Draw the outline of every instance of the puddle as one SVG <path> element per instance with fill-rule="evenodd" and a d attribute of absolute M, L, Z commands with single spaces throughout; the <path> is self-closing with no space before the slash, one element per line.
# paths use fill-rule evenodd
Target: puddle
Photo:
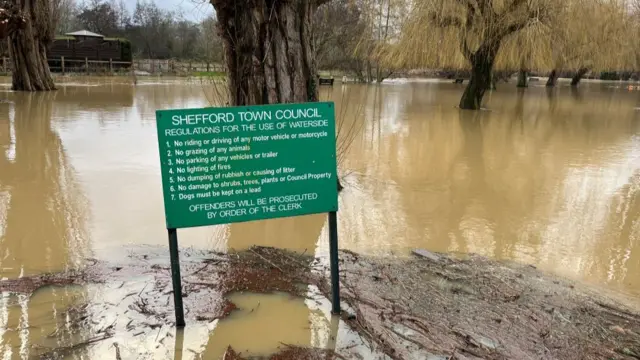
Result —
<path fill-rule="evenodd" d="M 292 297 L 287 294 L 256 294 L 250 293 L 234 294 L 228 297 L 239 309 L 230 316 L 218 322 L 201 356 L 205 359 L 220 359 L 229 345 L 243 356 L 267 356 L 285 349 L 288 345 L 333 350 L 342 354 L 348 353 L 368 360 L 387 359 L 387 357 L 373 352 L 363 340 L 336 316 L 330 315 L 331 303 L 320 294 L 316 287 L 310 286 L 306 299 Z"/>
<path fill-rule="evenodd" d="M 267 355 L 277 352 L 285 344 L 307 347 L 312 346 L 311 325 L 310 319 L 312 311 L 306 306 L 304 300 L 285 294 L 272 294 L 268 295 L 244 293 L 245 294 L 233 294 L 229 298 L 239 309 L 227 318 L 219 321 L 209 340 L 205 350 L 202 355 L 206 359 L 220 359 L 229 345 L 244 356 Z"/>

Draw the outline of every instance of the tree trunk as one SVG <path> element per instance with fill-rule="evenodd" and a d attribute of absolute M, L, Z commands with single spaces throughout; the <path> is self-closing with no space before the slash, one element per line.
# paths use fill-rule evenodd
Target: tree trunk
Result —
<path fill-rule="evenodd" d="M 546 86 L 549 87 L 555 87 L 558 77 L 558 73 L 556 69 L 554 69 L 550 72 Z"/>
<path fill-rule="evenodd" d="M 230 104 L 236 106 L 283 103 L 297 103 L 318 101 L 318 78 L 312 38 L 312 26 L 313 14 L 319 2 L 306 0 L 273 1 L 259 0 L 240 2 L 233 0 L 210 0 L 216 11 L 219 34 L 223 41 L 227 70 Z M 337 185 L 339 191 L 343 188 L 338 178 Z M 369 78 L 371 74 L 370 64 L 367 64 Z"/>
<path fill-rule="evenodd" d="M 476 110 L 480 109 L 485 92 L 491 87 L 492 70 L 496 52 L 498 47 L 494 47 L 495 51 L 492 51 L 485 46 L 482 46 L 476 53 L 472 55 L 470 60 L 472 64 L 471 75 L 467 86 L 461 98 L 459 106 L 461 109 Z"/>
<path fill-rule="evenodd" d="M 373 76 L 371 63 L 368 59 L 366 62 L 367 81 L 367 83 L 372 83 L 373 81 Z"/>
<path fill-rule="evenodd" d="M 12 62 L 12 89 L 22 91 L 44 91 L 55 90 L 55 85 L 53 81 L 47 61 L 46 50 L 52 39 L 52 21 L 49 0 L 30 0 L 18 3 L 25 22 L 22 29 L 12 32 L 9 36 L 9 52 Z"/>
<path fill-rule="evenodd" d="M 518 73 L 518 78 L 517 87 L 520 88 L 524 88 L 528 87 L 528 80 L 527 75 L 528 75 L 526 70 L 522 69 L 520 69 Z"/>
<path fill-rule="evenodd" d="M 231 104 L 236 106 L 261 104 L 305 102 L 318 100 L 316 65 L 313 53 L 313 45 L 311 33 L 313 13 L 315 6 L 311 1 L 298 0 L 286 1 L 277 1 L 255 0 L 238 5 L 232 0 L 211 0 L 218 18 L 219 33 L 223 41 L 228 74 L 228 82 Z"/>
<path fill-rule="evenodd" d="M 580 68 L 577 72 L 573 77 L 571 82 L 571 86 L 573 87 L 577 87 L 579 84 L 582 78 L 588 71 L 588 69 L 586 68 Z"/>

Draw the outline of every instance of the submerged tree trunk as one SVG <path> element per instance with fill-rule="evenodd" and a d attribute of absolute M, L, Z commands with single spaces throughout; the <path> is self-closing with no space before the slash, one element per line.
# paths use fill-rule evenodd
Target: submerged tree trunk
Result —
<path fill-rule="evenodd" d="M 239 2 L 235 0 L 210 0 L 216 11 L 219 33 L 223 41 L 228 77 L 228 87 L 231 105 L 237 106 L 282 103 L 297 103 L 318 101 L 318 78 L 312 38 L 312 27 L 313 13 L 322 0 L 311 1 L 307 0 L 274 1 L 258 0 Z M 340 191 L 342 187 L 338 178 L 337 186 Z M 371 76 L 369 65 L 367 76 Z"/>
<path fill-rule="evenodd" d="M 20 29 L 9 34 L 9 50 L 12 66 L 12 89 L 24 91 L 43 91 L 56 90 L 49 68 L 46 55 L 46 50 L 53 38 L 53 30 L 54 26 L 51 11 L 51 5 L 48 0 L 32 0 L 19 2 L 14 0 L 15 5 L 23 16 L 24 23 Z"/>
<path fill-rule="evenodd" d="M 524 88 L 528 87 L 528 75 L 526 70 L 522 69 L 520 69 L 518 73 L 518 78 L 517 87 L 520 88 Z"/>
<path fill-rule="evenodd" d="M 374 78 L 373 77 L 373 72 L 371 64 L 372 63 L 368 60 L 366 60 L 366 67 L 367 79 L 367 83 L 372 83 Z"/>
<path fill-rule="evenodd" d="M 554 69 L 550 72 L 546 85 L 548 87 L 555 87 L 558 77 L 558 73 L 556 69 Z"/>
<path fill-rule="evenodd" d="M 470 56 L 472 67 L 469 82 L 461 98 L 459 106 L 461 109 L 476 110 L 480 109 L 485 92 L 491 88 L 492 82 L 492 70 L 498 46 L 489 46 L 483 45 L 475 53 Z"/>
<path fill-rule="evenodd" d="M 588 71 L 588 69 L 586 68 L 580 68 L 573 77 L 571 82 L 571 86 L 574 87 L 578 86 L 578 85 L 583 77 Z"/>
<path fill-rule="evenodd" d="M 376 83 L 381 83 L 384 79 L 383 71 L 381 68 L 380 64 L 378 63 L 376 67 Z"/>

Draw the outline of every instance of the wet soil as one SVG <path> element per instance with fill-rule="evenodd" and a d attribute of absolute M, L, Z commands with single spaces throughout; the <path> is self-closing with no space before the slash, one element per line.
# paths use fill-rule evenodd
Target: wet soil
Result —
<path fill-rule="evenodd" d="M 386 354 L 395 359 L 408 359 L 418 353 L 452 359 L 604 359 L 638 358 L 640 352 L 640 316 L 633 310 L 583 285 L 577 284 L 543 273 L 531 266 L 496 262 L 480 256 L 459 259 L 423 251 L 413 259 L 385 263 L 350 253 L 341 253 L 344 264 L 343 297 L 355 310 L 355 317 L 347 320 L 349 324 L 381 347 Z"/>
<path fill-rule="evenodd" d="M 365 257 L 348 251 L 340 251 L 342 319 L 369 344 L 370 348 L 392 359 L 640 359 L 640 316 L 636 310 L 587 286 L 546 274 L 531 266 L 498 262 L 474 255 L 463 259 L 419 250 L 412 257 L 405 259 L 385 259 Z M 324 260 L 267 247 L 255 247 L 246 251 L 227 254 L 210 253 L 205 256 L 187 258 L 182 261 L 184 302 L 188 321 L 211 322 L 235 311 L 235 305 L 228 301 L 226 295 L 239 292 L 267 293 L 284 292 L 304 298 L 309 285 L 314 285 L 326 298 L 330 298 L 329 272 Z M 124 329 L 131 332 L 147 327 L 154 329 L 174 322 L 168 262 L 150 260 L 146 254 L 132 261 L 122 265 L 92 263 L 85 271 L 0 281 L 0 292 L 33 292 L 40 286 L 78 284 L 105 281 L 126 283 L 133 274 L 145 277 L 143 289 L 125 294 L 121 302 L 127 301 L 130 319 Z M 281 351 L 267 359 L 358 359 L 357 355 L 344 349 L 334 351 L 283 346 Z M 84 346 L 111 335 L 113 327 L 100 329 Z M 224 359 L 250 359 L 229 349 Z"/>

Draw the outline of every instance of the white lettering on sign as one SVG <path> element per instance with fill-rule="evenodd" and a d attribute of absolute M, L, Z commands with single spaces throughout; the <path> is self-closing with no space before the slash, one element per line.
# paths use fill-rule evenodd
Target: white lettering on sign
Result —
<path fill-rule="evenodd" d="M 235 118 L 233 113 L 208 113 L 204 114 L 198 114 L 180 115 L 176 115 L 172 116 L 172 125 L 176 126 L 185 125 L 204 125 L 211 124 L 228 123 L 233 122 Z"/>
<path fill-rule="evenodd" d="M 292 109 L 278 110 L 274 113 L 277 120 L 287 119 L 320 118 L 317 108 L 308 108 L 306 109 Z"/>

